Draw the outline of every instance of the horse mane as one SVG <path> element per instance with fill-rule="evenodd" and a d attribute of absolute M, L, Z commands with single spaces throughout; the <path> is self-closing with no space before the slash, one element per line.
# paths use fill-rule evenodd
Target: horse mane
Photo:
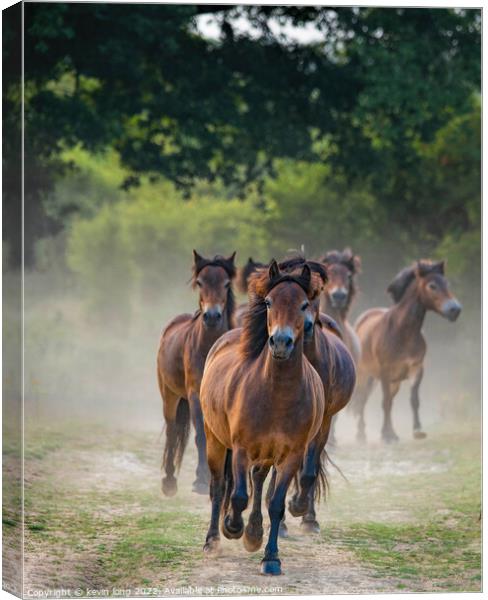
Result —
<path fill-rule="evenodd" d="M 432 273 L 436 273 L 444 275 L 444 261 L 440 261 L 436 262 L 429 259 L 420 259 L 410 266 L 403 269 L 396 275 L 387 288 L 387 291 L 391 296 L 395 304 L 399 303 L 404 296 L 407 290 L 417 274 L 422 277 L 424 277 Z"/>
<path fill-rule="evenodd" d="M 207 266 L 216 266 L 224 269 L 231 280 L 235 278 L 236 274 L 236 270 L 234 262 L 235 254 L 235 251 L 230 257 L 226 258 L 221 255 L 215 255 L 213 259 L 204 258 L 194 251 L 194 263 L 192 271 L 191 285 L 193 289 L 196 287 L 196 280 L 200 272 Z M 235 297 L 232 285 L 229 285 L 227 294 L 226 305 L 226 315 L 230 328 L 234 328 Z M 197 309 L 192 318 L 192 320 L 196 320 L 201 315 L 201 310 Z"/>
<path fill-rule="evenodd" d="M 315 287 L 312 280 L 310 267 L 304 269 L 302 274 L 281 273 L 275 260 L 270 262 L 270 270 L 262 269 L 252 274 L 249 283 L 249 306 L 244 318 L 240 346 L 242 354 L 247 358 L 256 358 L 262 351 L 268 339 L 267 320 L 267 308 L 265 302 L 265 297 L 274 287 L 283 282 L 288 281 L 298 284 L 310 298 L 315 292 Z M 274 274 L 270 276 L 273 270 Z"/>
<path fill-rule="evenodd" d="M 248 278 L 258 269 L 267 266 L 263 263 L 254 261 L 250 256 L 246 264 L 246 265 L 239 269 L 236 281 L 236 286 L 239 291 L 245 295 L 248 291 Z"/>
<path fill-rule="evenodd" d="M 285 259 L 279 263 L 279 269 L 288 273 L 291 273 L 298 268 L 302 267 L 306 264 L 309 267 L 312 274 L 316 274 L 318 277 L 313 278 L 313 294 L 311 298 L 312 300 L 319 296 L 322 290 L 323 286 L 327 283 L 328 279 L 326 267 L 321 263 L 317 261 L 307 260 L 302 255 L 298 255 Z"/>

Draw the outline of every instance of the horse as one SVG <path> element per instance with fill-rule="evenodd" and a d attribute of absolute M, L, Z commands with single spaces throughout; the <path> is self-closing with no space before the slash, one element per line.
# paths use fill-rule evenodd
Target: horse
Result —
<path fill-rule="evenodd" d="M 334 250 L 328 252 L 319 260 L 326 266 L 328 282 L 321 297 L 320 310 L 333 318 L 339 327 L 342 337 L 356 364 L 358 364 L 361 350 L 359 339 L 353 327 L 347 319 L 351 304 L 357 292 L 356 277 L 361 271 L 361 260 L 359 256 L 353 254 L 350 248 L 345 248 L 342 252 Z"/>
<path fill-rule="evenodd" d="M 162 492 L 168 496 L 173 496 L 177 490 L 177 483 L 175 473 L 179 471 L 189 436 L 191 418 L 195 431 L 195 440 L 198 452 L 198 463 L 192 488 L 195 493 L 208 494 L 208 470 L 206 459 L 205 434 L 199 396 L 205 361 L 209 350 L 217 339 L 234 326 L 233 316 L 235 305 L 232 281 L 236 273 L 234 264 L 235 252 L 228 258 L 218 255 L 212 259 L 204 258 L 193 249 L 194 262 L 192 276 L 192 287 L 199 290 L 199 309 L 193 314 L 182 314 L 171 320 L 162 333 L 157 356 L 157 374 L 159 387 L 163 403 L 163 413 L 166 424 L 166 439 L 163 457 L 163 467 L 165 475 L 162 480 Z"/>
<path fill-rule="evenodd" d="M 415 439 L 423 439 L 427 435 L 422 429 L 419 417 L 419 388 L 424 372 L 423 363 L 427 348 L 425 339 L 421 331 L 427 311 L 434 311 L 453 323 L 461 312 L 461 305 L 451 292 L 445 274 L 445 261 L 420 260 L 412 265 L 400 271 L 388 286 L 387 291 L 392 297 L 394 304 L 389 308 L 373 308 L 360 315 L 354 325 L 361 342 L 361 357 L 358 370 L 358 381 L 357 392 L 353 401 L 353 408 L 358 417 L 358 441 L 365 442 L 365 432 L 364 409 L 375 380 L 380 380 L 382 386 L 384 419 L 382 430 L 382 438 L 387 443 L 395 442 L 399 439 L 393 428 L 391 414 L 393 400 L 403 380 L 412 379 L 410 402 L 413 413 L 413 435 Z"/>
<path fill-rule="evenodd" d="M 324 416 L 315 456 L 317 476 L 314 485 L 309 494 L 307 513 L 302 517 L 301 528 L 308 533 L 319 533 L 320 526 L 316 519 L 315 506 L 315 499 L 320 496 L 320 487 L 324 480 L 321 466 L 322 454 L 330 434 L 333 417 L 348 404 L 352 396 L 355 384 L 355 365 L 350 352 L 341 339 L 341 333 L 335 321 L 328 316 L 320 312 L 320 293 L 310 303 L 305 316 L 304 339 L 304 354 L 319 374 L 324 388 L 325 407 Z M 279 263 L 280 270 L 293 273 L 307 264 L 312 272 L 317 274 L 322 283 L 321 290 L 328 284 L 327 270 L 324 265 L 316 261 L 307 260 L 299 255 Z M 259 494 L 259 487 L 263 473 L 252 473 L 257 478 L 253 483 Z M 288 532 L 283 518 L 280 528 L 280 536 L 286 537 Z M 295 511 L 293 499 L 288 508 L 293 516 Z"/>
<path fill-rule="evenodd" d="M 236 286 L 239 292 L 246 295 L 248 292 L 248 281 L 252 274 L 256 272 L 257 270 L 266 266 L 266 264 L 254 260 L 250 256 L 246 264 L 238 270 L 236 281 Z M 237 306 L 234 314 L 235 322 L 237 327 L 242 327 L 244 316 L 248 307 L 248 303 L 244 302 Z"/>
<path fill-rule="evenodd" d="M 326 266 L 328 279 L 328 283 L 321 297 L 320 307 L 322 312 L 330 316 L 337 323 L 343 339 L 353 358 L 356 365 L 358 364 L 361 352 L 359 339 L 353 327 L 348 320 L 349 309 L 357 292 L 356 277 L 361 270 L 361 260 L 358 255 L 354 255 L 350 248 L 345 248 L 342 252 L 334 250 L 328 252 L 319 260 Z M 332 422 L 329 441 L 332 446 L 336 445 L 335 430 L 335 417 Z"/>
<path fill-rule="evenodd" d="M 315 280 L 307 264 L 298 275 L 282 273 L 274 259 L 263 273 L 256 273 L 250 281 L 250 303 L 243 327 L 225 334 L 214 346 L 208 356 L 201 387 L 201 401 L 207 439 L 207 458 L 211 476 L 210 495 L 212 504 L 210 521 L 204 551 L 210 553 L 218 549 L 220 539 L 219 524 L 226 481 L 228 500 L 224 505 L 224 511 L 230 506 L 222 521 L 222 532 L 229 539 L 238 539 L 245 533 L 245 544 L 248 549 L 259 547 L 262 540 L 262 525 L 250 519 L 246 529 L 241 515 L 248 505 L 247 482 L 250 468 L 275 468 L 277 472 L 268 508 L 271 524 L 268 542 L 261 565 L 261 573 L 268 575 L 281 575 L 278 545 L 278 530 L 284 513 L 287 490 L 296 473 L 303 466 L 300 476 L 300 492 L 295 504 L 306 512 L 308 494 L 315 480 L 315 465 L 308 449 L 314 446 L 323 421 L 324 405 L 324 389 L 319 375 L 304 355 L 304 338 L 305 316 L 311 300 L 317 295 Z"/>

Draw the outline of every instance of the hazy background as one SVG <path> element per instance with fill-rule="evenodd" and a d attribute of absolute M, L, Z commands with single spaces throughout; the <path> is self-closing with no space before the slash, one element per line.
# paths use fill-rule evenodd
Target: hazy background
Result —
<path fill-rule="evenodd" d="M 309 258 L 348 245 L 363 258 L 363 271 L 358 280 L 360 291 L 352 309 L 352 320 L 368 307 L 389 305 L 385 289 L 398 270 L 419 257 L 447 258 L 447 275 L 465 310 L 455 325 L 429 313 L 425 325 L 428 347 L 426 375 L 421 390 L 421 410 L 425 423 L 480 417 L 480 11 L 469 10 L 291 7 L 229 7 L 28 3 L 26 7 L 26 144 L 25 413 L 27 422 L 91 421 L 130 428 L 162 427 L 161 404 L 156 383 L 155 358 L 161 329 L 176 313 L 196 310 L 197 298 L 189 287 L 192 247 L 205 255 L 237 253 L 237 263 L 280 257 L 303 244 Z M 14 211 L 10 211 L 7 177 L 4 210 L 4 269 L 13 274 L 19 267 Z M 396 400 L 394 420 L 401 432 L 410 430 L 410 411 L 405 390 Z M 5 105 L 18 101 L 15 75 L 6 70 Z M 380 418 L 379 397 L 369 405 L 370 417 Z M 6 119 L 6 133 L 18 125 Z M 342 419 L 343 431 L 353 422 Z"/>

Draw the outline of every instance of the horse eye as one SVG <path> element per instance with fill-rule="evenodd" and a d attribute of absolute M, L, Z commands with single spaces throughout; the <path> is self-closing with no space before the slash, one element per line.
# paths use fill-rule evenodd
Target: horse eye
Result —
<path fill-rule="evenodd" d="M 230 286 L 230 281 L 226 281 L 228 282 L 225 282 L 224 286 L 227 290 Z"/>
<path fill-rule="evenodd" d="M 437 290 L 437 285 L 434 283 L 430 283 L 428 287 L 433 291 Z"/>
<path fill-rule="evenodd" d="M 269 299 L 265 299 L 264 304 L 265 302 L 266 307 L 269 309 L 271 306 L 271 301 Z"/>
<path fill-rule="evenodd" d="M 198 287 L 202 287 L 202 285 L 201 281 L 197 280 L 196 279 L 196 284 Z"/>
<path fill-rule="evenodd" d="M 311 304 L 307 301 L 306 301 L 302 304 L 301 309 L 303 311 L 305 311 L 310 305 Z"/>

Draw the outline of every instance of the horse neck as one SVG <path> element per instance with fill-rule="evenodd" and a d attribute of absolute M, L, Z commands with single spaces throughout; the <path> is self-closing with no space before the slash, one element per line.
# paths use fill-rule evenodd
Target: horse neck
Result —
<path fill-rule="evenodd" d="M 411 335 L 413 333 L 420 332 L 424 321 L 427 309 L 420 299 L 416 282 L 409 286 L 400 302 L 391 309 L 393 315 L 399 327 Z"/>

